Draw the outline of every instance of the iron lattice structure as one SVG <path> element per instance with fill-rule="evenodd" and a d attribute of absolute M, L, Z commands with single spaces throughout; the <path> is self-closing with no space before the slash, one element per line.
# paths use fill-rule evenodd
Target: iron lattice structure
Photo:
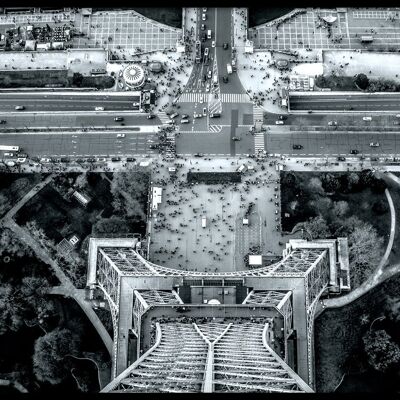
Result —
<path fill-rule="evenodd" d="M 271 322 L 263 323 L 247 322 L 243 323 L 211 323 L 207 324 L 157 323 L 157 338 L 154 346 L 105 388 L 101 392 L 244 392 L 312 392 L 311 388 L 272 350 L 268 343 L 268 332 Z"/>
<path fill-rule="evenodd" d="M 91 239 L 89 249 L 88 286 L 100 288 L 108 301 L 113 321 L 114 337 L 113 379 L 117 379 L 125 369 L 123 382 L 118 390 L 125 390 L 129 373 L 133 371 L 129 381 L 130 390 L 148 390 L 154 384 L 156 391 L 215 391 L 248 391 L 251 386 L 254 390 L 281 391 L 297 391 L 304 387 L 303 383 L 295 388 L 291 379 L 293 374 L 300 379 L 287 365 L 287 340 L 294 329 L 297 333 L 298 349 L 302 364 L 302 378 L 313 387 L 313 332 L 314 314 L 319 297 L 328 289 L 337 290 L 338 268 L 348 271 L 348 260 L 343 254 L 347 254 L 347 240 L 341 238 L 337 240 L 322 240 L 310 242 L 302 240 L 290 240 L 283 252 L 282 260 L 269 266 L 250 270 L 214 273 L 167 268 L 153 263 L 145 259 L 135 249 L 136 242 L 122 241 L 115 239 Z M 130 328 L 137 338 L 137 355 L 144 354 L 140 346 L 142 317 L 155 306 L 183 304 L 182 298 L 173 289 L 186 283 L 217 286 L 229 281 L 254 287 L 243 301 L 243 305 L 268 306 L 276 310 L 283 316 L 285 356 L 284 361 L 264 342 L 262 353 L 269 361 L 265 365 L 280 365 L 289 375 L 287 376 L 268 367 L 272 374 L 267 379 L 261 380 L 253 376 L 244 377 L 231 371 L 221 379 L 213 378 L 211 388 L 210 379 L 198 374 L 199 368 L 195 365 L 188 383 L 183 375 L 176 378 L 175 372 L 184 372 L 184 367 L 175 371 L 168 379 L 176 382 L 170 387 L 164 379 L 152 381 L 150 371 L 156 365 L 148 362 L 156 357 L 172 360 L 196 354 L 195 360 L 205 356 L 197 336 L 217 350 L 215 340 L 226 339 L 238 329 L 238 334 L 243 335 L 243 343 L 251 339 L 251 332 L 236 324 L 224 329 L 224 335 L 220 337 L 222 326 L 207 328 L 195 325 L 176 325 L 176 331 L 164 323 L 159 324 L 156 344 L 131 366 L 127 365 L 125 335 Z M 223 366 L 213 361 L 213 377 L 220 377 L 222 373 L 215 375 Z M 208 348 L 205 364 L 210 369 L 210 355 L 217 354 Z M 264 370 L 259 366 L 253 369 L 265 377 Z M 257 341 L 264 340 L 265 334 L 259 334 Z M 235 362 L 245 358 L 245 351 Z M 148 374 L 137 374 L 145 368 Z M 121 318 L 121 309 L 126 313 Z M 134 297 L 128 297 L 129 290 Z M 150 377 L 148 383 L 144 376 Z M 241 368 L 235 366 L 236 372 Z M 199 345 L 198 351 L 193 348 Z M 192 338 L 186 343 L 188 337 Z M 178 348 L 174 347 L 179 342 Z"/>

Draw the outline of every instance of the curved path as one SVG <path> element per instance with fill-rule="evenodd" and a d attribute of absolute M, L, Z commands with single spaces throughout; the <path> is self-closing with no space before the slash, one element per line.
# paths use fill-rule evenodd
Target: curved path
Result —
<path fill-rule="evenodd" d="M 344 306 L 350 303 L 364 295 L 370 290 L 387 279 L 400 272 L 399 263 L 386 268 L 385 267 L 392 249 L 396 232 L 396 215 L 394 205 L 389 190 L 386 188 L 385 193 L 389 204 L 391 216 L 391 225 L 389 241 L 385 252 L 374 274 L 357 288 L 352 291 L 347 295 L 336 298 L 329 299 L 319 302 L 317 308 L 315 316 L 318 317 L 325 308 L 336 308 Z M 389 172 L 386 177 L 400 186 L 400 179 Z"/>

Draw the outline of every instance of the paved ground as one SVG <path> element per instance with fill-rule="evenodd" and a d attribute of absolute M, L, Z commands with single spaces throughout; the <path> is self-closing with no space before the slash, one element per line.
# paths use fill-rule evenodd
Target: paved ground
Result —
<path fill-rule="evenodd" d="M 400 22 L 398 16 L 393 20 L 387 19 L 388 10 L 370 10 L 363 9 L 356 10 L 348 9 L 348 12 L 338 12 L 334 9 L 328 10 L 314 9 L 283 22 L 277 29 L 275 25 L 268 26 L 265 24 L 249 30 L 249 38 L 254 41 L 255 47 L 278 50 L 303 48 L 344 49 L 363 49 L 367 48 L 385 50 L 398 47 L 400 43 Z M 318 26 L 319 16 L 324 17 L 331 15 L 337 19 L 332 25 L 332 35 L 328 39 L 328 30 Z M 360 39 L 361 35 L 371 35 L 375 38 L 373 44 L 362 44 Z"/>
<path fill-rule="evenodd" d="M 77 47 L 104 47 L 109 50 L 120 59 L 129 59 L 138 53 L 175 48 L 177 40 L 181 38 L 182 34 L 182 29 L 175 28 L 156 22 L 144 17 L 132 10 L 126 11 L 105 12 L 105 11 L 93 13 L 90 17 L 85 18 L 80 15 L 76 15 L 76 28 L 90 37 L 84 37 L 77 39 Z M 107 39 L 111 36 L 111 40 Z"/>
<path fill-rule="evenodd" d="M 280 210 L 267 200 L 279 195 L 274 189 L 278 176 L 274 167 L 267 167 L 263 172 L 254 161 L 246 161 L 255 166 L 256 170 L 243 177 L 243 182 L 237 185 L 237 192 L 234 185 L 196 185 L 192 187 L 181 187 L 176 184 L 163 185 L 162 203 L 151 221 L 151 234 L 150 257 L 151 261 L 170 267 L 214 271 L 240 270 L 244 268 L 242 259 L 248 250 L 248 245 L 260 243 L 265 253 L 281 254 L 282 249 L 278 242 L 281 240 L 280 233 L 276 230 L 277 220 L 281 216 L 275 214 L 275 209 Z M 184 166 L 178 170 L 178 182 L 185 182 L 188 169 L 206 171 L 233 171 L 241 164 L 239 160 L 214 159 L 212 168 L 205 159 L 193 160 L 184 161 Z M 254 212 L 258 213 L 251 219 L 251 228 L 245 231 L 239 226 L 250 200 L 255 203 Z M 160 164 L 153 167 L 157 172 L 157 179 L 168 179 L 166 166 Z M 205 214 L 207 219 L 207 227 L 202 229 L 201 218 Z M 257 181 L 247 187 L 245 180 Z"/>

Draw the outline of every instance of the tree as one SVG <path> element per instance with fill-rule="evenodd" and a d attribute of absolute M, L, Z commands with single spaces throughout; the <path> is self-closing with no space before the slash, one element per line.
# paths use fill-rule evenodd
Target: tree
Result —
<path fill-rule="evenodd" d="M 386 307 L 386 311 L 390 319 L 396 322 L 400 322 L 400 298 L 393 297 L 389 297 L 387 300 Z"/>
<path fill-rule="evenodd" d="M 322 184 L 321 180 L 317 177 L 312 177 L 308 183 L 307 187 L 309 191 L 315 194 L 321 195 L 325 195 L 325 192 L 322 186 Z"/>
<path fill-rule="evenodd" d="M 97 221 L 95 225 L 93 225 L 92 230 L 92 234 L 109 233 L 130 233 L 130 228 L 125 219 L 114 216 L 110 218 L 103 218 Z"/>
<path fill-rule="evenodd" d="M 365 74 L 361 73 L 357 75 L 355 79 L 355 82 L 358 87 L 363 90 L 366 90 L 369 84 L 369 80 L 367 76 Z"/>
<path fill-rule="evenodd" d="M 309 207 L 315 211 L 317 215 L 327 216 L 330 212 L 332 208 L 332 201 L 330 198 L 326 197 L 320 197 L 316 200 L 312 200 L 308 203 Z"/>
<path fill-rule="evenodd" d="M 327 238 L 331 236 L 331 231 L 330 233 L 329 228 L 325 219 L 321 216 L 316 216 L 318 217 L 311 218 L 306 222 L 303 225 L 304 229 L 311 235 L 312 239 L 323 239 Z"/>
<path fill-rule="evenodd" d="M 87 179 L 87 174 L 85 173 L 81 173 L 83 174 L 78 175 L 75 181 L 75 184 L 74 184 L 78 189 L 82 189 L 87 186 L 88 182 Z"/>
<path fill-rule="evenodd" d="M 20 329 L 23 325 L 23 319 L 21 315 L 22 309 L 21 303 L 17 297 L 17 292 L 16 288 L 9 283 L 2 283 L 0 286 L 0 334 L 4 334 L 9 330 L 16 331 Z"/>
<path fill-rule="evenodd" d="M 32 250 L 22 242 L 18 238 L 13 231 L 7 228 L 2 228 L 0 235 L 0 256 L 7 254 L 13 256 L 19 257 L 28 256 L 32 255 Z"/>
<path fill-rule="evenodd" d="M 340 218 L 341 217 L 348 213 L 349 209 L 349 206 L 347 202 L 345 201 L 336 201 L 338 202 L 334 202 L 332 211 L 334 215 Z"/>
<path fill-rule="evenodd" d="M 371 331 L 369 329 L 363 337 L 364 348 L 367 355 L 369 364 L 376 370 L 383 372 L 394 366 L 400 362 L 400 347 L 392 339 L 385 330 Z"/>
<path fill-rule="evenodd" d="M 349 174 L 348 174 L 347 178 L 348 184 L 348 191 L 350 192 L 354 190 L 358 185 L 360 180 L 360 175 L 354 172 L 353 172 Z"/>
<path fill-rule="evenodd" d="M 82 85 L 83 81 L 83 76 L 82 74 L 77 72 L 73 74 L 72 82 L 74 86 L 80 87 Z"/>
<path fill-rule="evenodd" d="M 68 354 L 77 355 L 78 349 L 78 336 L 68 329 L 64 329 L 56 328 L 56 329 L 37 339 L 34 346 L 33 363 L 33 370 L 38 380 L 44 382 L 48 382 L 52 384 L 59 384 L 64 380 L 69 372 L 69 366 L 65 359 Z"/>
<path fill-rule="evenodd" d="M 331 173 L 327 173 L 322 176 L 322 183 L 324 187 L 327 192 L 335 192 L 339 190 L 340 188 L 340 182 L 338 178 L 338 177 Z"/>

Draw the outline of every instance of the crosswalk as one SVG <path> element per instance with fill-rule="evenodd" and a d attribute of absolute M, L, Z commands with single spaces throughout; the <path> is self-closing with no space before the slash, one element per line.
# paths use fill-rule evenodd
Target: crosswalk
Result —
<path fill-rule="evenodd" d="M 166 122 L 170 120 L 170 119 L 167 114 L 163 111 L 161 111 L 157 113 L 157 115 L 164 126 L 165 123 L 166 125 Z"/>
<path fill-rule="evenodd" d="M 222 126 L 220 125 L 209 125 L 209 130 L 210 132 L 214 132 L 216 133 L 221 132 L 222 128 Z"/>
<path fill-rule="evenodd" d="M 202 97 L 203 101 L 206 101 L 208 97 L 208 93 L 186 93 L 186 92 L 182 94 L 178 100 L 178 103 L 199 103 Z"/>
<path fill-rule="evenodd" d="M 255 150 L 255 154 L 257 154 L 265 151 L 264 137 L 264 133 L 262 132 L 256 132 L 254 136 Z"/>
<path fill-rule="evenodd" d="M 264 111 L 262 108 L 256 105 L 253 105 L 253 123 L 255 126 L 257 122 L 262 124 L 263 121 Z"/>
<path fill-rule="evenodd" d="M 251 103 L 251 100 L 250 100 L 248 95 L 244 93 L 237 94 L 231 93 L 222 93 L 221 96 L 221 101 L 224 103 Z"/>

